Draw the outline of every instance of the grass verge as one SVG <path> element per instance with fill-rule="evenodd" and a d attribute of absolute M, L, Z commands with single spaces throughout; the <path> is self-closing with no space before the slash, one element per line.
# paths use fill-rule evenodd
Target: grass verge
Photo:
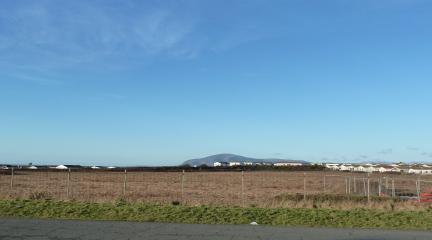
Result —
<path fill-rule="evenodd" d="M 274 209 L 256 208 L 222 207 L 213 207 L 205 206 L 193 207 L 146 204 L 133 204 L 124 202 L 112 203 L 92 203 L 40 200 L 0 200 L 0 216 L 7 217 L 20 217 L 66 219 L 97 220 L 114 220 L 160 222 L 183 223 L 216 224 L 247 224 L 254 221 L 262 225 L 291 226 L 308 226 L 366 228 L 411 229 L 432 230 L 432 209 L 421 211 L 396 211 L 398 212 L 368 209 L 341 210 L 329 209 L 296 209 L 278 208 Z"/>

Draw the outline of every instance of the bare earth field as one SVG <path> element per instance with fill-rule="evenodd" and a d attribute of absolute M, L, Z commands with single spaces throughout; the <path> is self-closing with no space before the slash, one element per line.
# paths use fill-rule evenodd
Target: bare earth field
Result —
<path fill-rule="evenodd" d="M 146 202 L 167 204 L 231 206 L 284 207 L 317 207 L 347 209 L 362 207 L 391 209 L 392 210 L 414 210 L 428 208 L 431 204 L 417 201 L 415 197 L 432 189 L 432 177 L 428 176 L 404 175 L 395 175 L 352 173 L 321 171 L 311 172 L 281 171 L 212 172 L 140 172 L 88 171 L 55 171 L 28 170 L 24 171 L 14 171 L 13 177 L 10 171 L 4 171 L 0 173 L 0 198 L 5 199 L 23 198 L 38 199 L 73 200 L 89 202 L 113 202 L 121 199 L 132 202 Z M 412 197 L 412 200 L 400 200 L 400 196 L 407 198 Z"/>

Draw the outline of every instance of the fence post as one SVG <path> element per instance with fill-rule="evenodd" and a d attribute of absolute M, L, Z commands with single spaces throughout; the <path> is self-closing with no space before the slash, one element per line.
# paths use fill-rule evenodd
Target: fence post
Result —
<path fill-rule="evenodd" d="M 345 177 L 345 195 L 348 195 L 348 177 Z"/>
<path fill-rule="evenodd" d="M 391 182 L 392 186 L 392 196 L 394 199 L 395 195 L 395 191 L 394 178 L 392 178 L 392 184 Z"/>
<path fill-rule="evenodd" d="M 67 199 L 69 199 L 70 195 L 70 180 L 71 174 L 71 170 L 69 167 L 67 175 Z"/>
<path fill-rule="evenodd" d="M 11 170 L 11 174 L 10 185 L 11 190 L 13 190 L 14 182 L 14 169 L 12 166 Z"/>
<path fill-rule="evenodd" d="M 351 195 L 351 177 L 348 177 L 348 195 Z"/>
<path fill-rule="evenodd" d="M 124 172 L 123 187 L 123 196 L 125 199 L 126 194 L 127 184 L 127 171 L 125 168 Z"/>
<path fill-rule="evenodd" d="M 420 177 L 416 182 L 417 197 L 418 202 L 420 202 L 420 192 L 421 192 L 420 188 L 420 184 L 421 182 Z"/>
<path fill-rule="evenodd" d="M 353 192 L 355 195 L 357 191 L 356 190 L 356 179 L 357 178 L 353 177 Z"/>
<path fill-rule="evenodd" d="M 242 197 L 241 195 L 242 199 L 242 207 L 245 207 L 244 191 L 244 172 L 242 169 L 241 174 L 241 191 Z"/>
<path fill-rule="evenodd" d="M 388 186 L 388 177 L 385 177 L 385 181 L 386 179 L 385 184 L 385 186 L 387 192 Z"/>
<path fill-rule="evenodd" d="M 382 193 L 381 187 L 381 183 L 382 181 L 381 180 L 383 179 L 379 178 L 378 179 L 378 196 L 381 197 L 381 191 Z"/>
<path fill-rule="evenodd" d="M 366 184 L 366 180 L 367 179 L 363 178 L 363 184 L 364 196 L 367 196 Z"/>
<path fill-rule="evenodd" d="M 367 195 L 368 203 L 370 203 L 370 179 L 368 176 L 367 183 Z"/>
<path fill-rule="evenodd" d="M 306 201 L 306 173 L 302 174 L 304 175 L 303 182 L 303 191 L 304 189 L 303 193 L 304 197 L 303 195 L 303 200 Z"/>
<path fill-rule="evenodd" d="M 325 195 L 326 191 L 326 177 L 324 174 L 323 179 L 323 192 Z"/>
<path fill-rule="evenodd" d="M 181 198 L 183 204 L 184 202 L 184 186 L 185 170 L 182 170 L 181 181 Z"/>

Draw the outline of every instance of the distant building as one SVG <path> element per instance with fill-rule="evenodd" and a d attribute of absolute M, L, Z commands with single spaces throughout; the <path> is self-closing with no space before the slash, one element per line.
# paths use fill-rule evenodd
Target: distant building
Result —
<path fill-rule="evenodd" d="M 325 167 L 330 169 L 333 170 L 339 170 L 339 168 L 341 164 L 337 163 L 325 163 Z"/>
<path fill-rule="evenodd" d="M 280 167 L 284 167 L 297 166 L 301 166 L 304 164 L 297 162 L 277 162 L 273 164 L 275 165 L 273 166 Z"/>
<path fill-rule="evenodd" d="M 261 165 L 266 166 L 273 166 L 273 163 L 271 162 L 262 162 Z"/>
<path fill-rule="evenodd" d="M 374 164 L 370 163 L 362 164 L 352 164 L 346 163 L 342 164 L 332 163 L 323 163 L 324 166 L 329 169 L 343 171 L 357 172 L 374 173 L 374 172 L 378 173 L 396 173 L 415 174 L 432 175 L 432 166 L 428 164 L 405 164 L 401 163 L 395 164 Z"/>
<path fill-rule="evenodd" d="M 232 166 L 230 167 L 235 166 L 240 166 L 241 164 L 241 162 L 229 162 L 229 166 Z"/>
<path fill-rule="evenodd" d="M 393 168 L 395 168 L 389 165 L 379 165 L 378 167 L 377 165 L 378 172 L 383 173 L 393 172 L 392 171 Z"/>
<path fill-rule="evenodd" d="M 419 174 L 428 175 L 432 174 L 432 168 L 428 168 L 416 167 L 411 167 L 408 171 L 408 173 L 413 174 Z"/>
<path fill-rule="evenodd" d="M 64 165 L 59 165 L 52 168 L 60 170 L 64 170 L 69 169 Z"/>
<path fill-rule="evenodd" d="M 366 171 L 364 166 L 362 165 L 355 165 L 354 168 L 354 170 L 352 171 L 357 172 L 365 172 Z"/>
<path fill-rule="evenodd" d="M 83 167 L 79 165 L 57 165 L 59 166 L 52 167 L 52 168 L 60 170 L 75 169 L 80 169 Z"/>
<path fill-rule="evenodd" d="M 214 167 L 226 167 L 230 165 L 228 162 L 214 162 Z"/>
<path fill-rule="evenodd" d="M 354 166 L 350 164 L 341 164 L 343 165 L 339 166 L 339 170 L 342 171 L 354 171 Z"/>

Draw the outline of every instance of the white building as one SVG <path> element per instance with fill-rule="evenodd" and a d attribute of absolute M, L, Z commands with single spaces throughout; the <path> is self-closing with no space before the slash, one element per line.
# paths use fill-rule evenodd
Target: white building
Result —
<path fill-rule="evenodd" d="M 378 168 L 378 172 L 383 173 L 393 172 L 392 171 L 393 167 L 389 166 L 379 166 Z"/>
<path fill-rule="evenodd" d="M 369 163 L 365 164 L 365 171 L 369 173 L 375 172 L 379 172 L 379 166 L 376 164 Z"/>
<path fill-rule="evenodd" d="M 302 163 L 292 162 L 278 162 L 273 164 L 275 165 L 273 166 L 279 167 L 283 167 L 296 166 L 300 166 L 304 165 Z"/>
<path fill-rule="evenodd" d="M 338 170 L 341 168 L 339 168 L 341 164 L 335 163 L 327 163 L 326 162 L 325 167 L 330 169 L 333 170 Z"/>
<path fill-rule="evenodd" d="M 241 162 L 229 162 L 229 165 L 230 167 L 235 166 L 240 166 L 241 164 Z"/>
<path fill-rule="evenodd" d="M 428 175 L 432 174 L 432 168 L 425 168 L 413 167 L 408 170 L 408 173 L 413 174 L 419 174 Z"/>
<path fill-rule="evenodd" d="M 216 167 L 225 167 L 229 166 L 229 163 L 227 162 L 214 162 L 213 166 Z"/>
<path fill-rule="evenodd" d="M 362 165 L 355 165 L 353 171 L 356 172 L 366 172 L 366 170 L 364 166 Z"/>
<path fill-rule="evenodd" d="M 68 169 L 68 167 L 64 165 L 57 165 L 59 166 L 54 167 L 55 169 L 64 170 Z"/>
<path fill-rule="evenodd" d="M 354 166 L 350 164 L 341 164 L 343 165 L 339 166 L 339 170 L 342 171 L 354 171 Z"/>

